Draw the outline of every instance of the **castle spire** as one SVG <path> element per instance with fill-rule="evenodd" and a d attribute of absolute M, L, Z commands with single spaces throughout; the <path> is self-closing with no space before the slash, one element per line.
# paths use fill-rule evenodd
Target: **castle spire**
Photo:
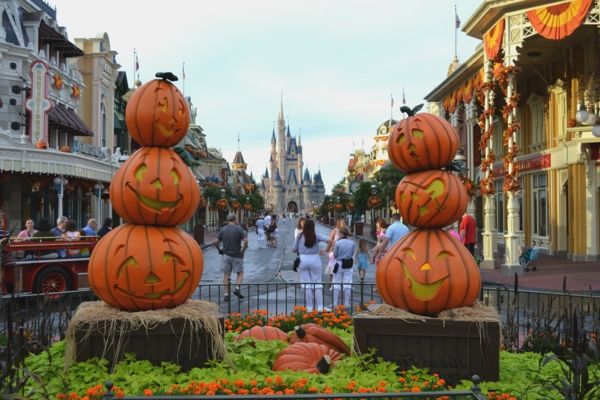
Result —
<path fill-rule="evenodd" d="M 280 121 L 284 121 L 283 103 L 283 92 L 281 92 L 280 106 L 279 119 Z"/>
<path fill-rule="evenodd" d="M 298 134 L 298 146 L 301 147 L 301 129 L 300 127 Z"/>

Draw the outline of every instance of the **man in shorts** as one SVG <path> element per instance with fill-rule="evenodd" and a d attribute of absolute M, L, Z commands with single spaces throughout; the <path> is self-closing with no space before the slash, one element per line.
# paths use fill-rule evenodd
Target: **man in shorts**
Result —
<path fill-rule="evenodd" d="M 216 245 L 219 252 L 222 256 L 221 265 L 221 269 L 224 274 L 223 282 L 226 288 L 226 292 L 224 298 L 225 302 L 229 301 L 230 285 L 230 276 L 232 272 L 236 273 L 236 288 L 233 293 L 240 299 L 244 298 L 240 290 L 240 285 L 243 279 L 243 259 L 244 253 L 248 246 L 247 234 L 237 223 L 235 214 L 229 214 L 226 219 L 226 225 L 219 231 Z"/>

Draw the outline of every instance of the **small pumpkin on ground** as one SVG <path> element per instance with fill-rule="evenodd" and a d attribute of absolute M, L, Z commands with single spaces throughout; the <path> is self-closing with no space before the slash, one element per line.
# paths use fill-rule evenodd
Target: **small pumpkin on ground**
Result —
<path fill-rule="evenodd" d="M 313 323 L 308 323 L 300 326 L 296 326 L 290 338 L 290 343 L 294 344 L 298 342 L 313 343 L 323 344 L 345 355 L 350 355 L 351 353 L 350 349 L 342 339 L 328 329 Z"/>
<path fill-rule="evenodd" d="M 288 343 L 288 337 L 286 333 L 280 329 L 276 327 L 270 326 L 255 326 L 251 328 L 246 330 L 245 330 L 239 334 L 236 340 L 240 340 L 251 337 L 258 340 L 280 340 Z"/>
<path fill-rule="evenodd" d="M 277 356 L 272 368 L 275 371 L 291 370 L 296 371 L 304 371 L 310 373 L 327 373 L 330 369 L 342 356 L 339 352 L 325 345 L 316 343 L 306 343 L 298 342 L 282 350 Z"/>

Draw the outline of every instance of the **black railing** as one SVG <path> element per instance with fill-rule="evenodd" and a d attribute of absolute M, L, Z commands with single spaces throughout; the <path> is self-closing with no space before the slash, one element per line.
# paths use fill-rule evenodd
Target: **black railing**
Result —
<path fill-rule="evenodd" d="M 480 300 L 484 304 L 497 309 L 501 318 L 505 348 L 520 349 L 529 332 L 534 328 L 546 324 L 553 324 L 552 329 L 558 336 L 569 329 L 566 321 L 562 316 L 577 310 L 588 330 L 596 332 L 600 330 L 600 296 L 591 292 L 587 294 L 572 294 L 567 291 L 559 292 L 520 290 L 516 291 L 507 287 L 484 287 L 481 292 Z M 21 294 L 0 297 L 0 312 L 5 316 L 9 303 L 11 307 L 13 330 L 22 327 L 44 346 L 63 338 L 69 321 L 78 305 L 84 301 L 98 300 L 94 293 L 87 288 L 82 290 L 45 295 L 37 294 Z M 228 286 L 221 284 L 202 284 L 191 298 L 213 302 L 219 304 L 221 312 L 225 315 L 237 313 L 244 315 L 260 309 L 265 310 L 272 315 L 293 313 L 296 306 L 305 306 L 303 289 L 299 283 L 252 283 L 240 285 L 240 292 L 243 298 L 238 298 L 234 293 L 234 285 Z M 351 307 L 347 311 L 351 314 L 363 309 L 371 303 L 383 303 L 374 283 L 353 283 L 350 300 Z M 323 303 L 327 310 L 333 308 L 332 299 L 332 291 L 329 283 L 323 283 Z M 0 335 L 7 332 L 7 322 L 0 326 Z M 225 301 L 225 293 L 230 294 Z M 342 294 L 340 290 L 340 302 Z"/>

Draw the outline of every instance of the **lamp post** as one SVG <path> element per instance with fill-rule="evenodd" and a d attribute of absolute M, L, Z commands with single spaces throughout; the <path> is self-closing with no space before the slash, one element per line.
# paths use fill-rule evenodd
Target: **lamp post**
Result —
<path fill-rule="evenodd" d="M 62 175 L 60 176 L 55 177 L 53 181 L 55 190 L 57 194 L 58 208 L 57 206 L 58 213 L 57 217 L 59 217 L 63 216 L 63 204 L 64 186 L 69 183 L 67 179 L 65 179 Z"/>
<path fill-rule="evenodd" d="M 96 183 L 94 186 L 95 195 L 97 196 L 97 211 L 96 218 L 99 222 L 101 219 L 101 211 L 102 207 L 101 202 L 102 201 L 101 197 L 104 187 L 101 183 Z"/>
<path fill-rule="evenodd" d="M 374 238 L 375 240 L 376 236 L 375 229 L 376 229 L 375 225 L 374 216 L 374 207 L 371 207 L 371 232 L 372 238 Z M 371 185 L 371 193 L 374 197 L 377 193 L 377 187 L 373 182 Z"/>

